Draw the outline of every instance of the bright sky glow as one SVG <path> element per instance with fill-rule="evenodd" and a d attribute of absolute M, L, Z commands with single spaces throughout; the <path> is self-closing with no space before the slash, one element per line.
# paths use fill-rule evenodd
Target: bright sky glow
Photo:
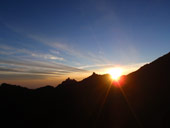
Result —
<path fill-rule="evenodd" d="M 108 72 L 111 76 L 112 79 L 117 81 L 118 79 L 119 81 L 120 76 L 123 75 L 123 69 L 118 67 L 117 67 L 110 69 Z"/>

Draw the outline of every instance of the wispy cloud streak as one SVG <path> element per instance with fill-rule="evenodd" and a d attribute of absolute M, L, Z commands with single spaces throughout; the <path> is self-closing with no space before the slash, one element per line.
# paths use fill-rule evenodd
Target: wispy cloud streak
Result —
<path fill-rule="evenodd" d="M 0 59 L 0 64 L 16 65 L 21 66 L 35 67 L 42 68 L 52 69 L 59 70 L 73 71 L 80 72 L 84 71 L 86 70 L 76 68 L 69 66 L 63 65 L 65 64 L 61 64 L 54 62 L 49 62 L 51 63 L 40 61 L 34 61 L 26 59 L 22 59 L 22 60 L 16 58 L 14 59 L 9 59 L 11 60 L 7 59 Z"/>
<path fill-rule="evenodd" d="M 21 49 L 13 47 L 6 45 L 0 44 L 0 51 L 1 49 L 0 53 L 4 55 L 12 55 L 19 54 L 23 54 L 34 57 L 39 58 L 52 60 L 65 61 L 65 59 L 61 57 L 56 56 L 49 54 L 39 53 L 31 51 L 27 49 Z"/>
<path fill-rule="evenodd" d="M 50 77 L 57 77 L 68 74 L 68 73 L 77 72 L 88 72 L 85 70 L 69 66 L 53 61 L 53 60 L 64 61 L 65 61 L 65 59 L 61 57 L 56 56 L 49 54 L 44 54 L 30 51 L 30 50 L 25 49 L 21 49 L 17 48 L 2 44 L 0 44 L 0 54 L 1 52 L 0 59 L 0 72 L 1 78 L 7 78 L 7 76 L 9 76 L 8 78 L 10 78 L 11 75 L 16 76 L 14 75 L 19 76 L 22 74 L 25 76 L 28 75 L 31 79 L 34 75 L 37 79 L 39 75 L 40 76 L 40 78 L 47 76 L 46 77 L 52 76 Z M 14 56 L 17 54 L 22 54 L 19 56 Z"/>
<path fill-rule="evenodd" d="M 77 58 L 81 58 L 81 59 L 83 58 L 84 60 L 88 60 L 94 63 L 98 63 L 109 62 L 106 58 L 103 57 L 98 55 L 97 57 L 95 54 L 94 54 L 88 51 L 85 52 L 87 53 L 82 53 L 84 52 L 77 50 L 79 49 L 76 49 L 72 46 L 62 42 L 62 43 L 57 41 L 53 41 L 46 39 L 43 38 L 38 36 L 29 34 L 28 37 L 30 37 L 30 38 L 40 42 L 46 45 L 52 47 L 50 48 L 55 48 L 60 50 L 69 55 L 73 56 Z"/>

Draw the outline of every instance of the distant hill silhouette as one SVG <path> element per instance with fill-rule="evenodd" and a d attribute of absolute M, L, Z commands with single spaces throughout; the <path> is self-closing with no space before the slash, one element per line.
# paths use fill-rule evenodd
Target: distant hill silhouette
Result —
<path fill-rule="evenodd" d="M 9 128 L 13 127 L 22 128 L 63 128 L 67 127 L 82 128 L 156 128 L 169 128 L 170 126 L 170 53 L 169 53 L 146 65 L 145 65 L 138 70 L 134 72 L 122 77 L 121 86 L 114 86 L 115 83 L 113 82 L 108 74 L 104 75 L 99 75 L 95 73 L 79 82 L 73 79 L 68 78 L 56 87 L 47 86 L 36 89 L 30 89 L 19 86 L 2 83 L 0 87 L 0 125 L 4 128 Z"/>

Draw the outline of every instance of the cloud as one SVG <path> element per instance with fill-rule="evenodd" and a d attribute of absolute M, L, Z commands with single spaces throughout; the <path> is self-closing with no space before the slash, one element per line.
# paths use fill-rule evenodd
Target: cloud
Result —
<path fill-rule="evenodd" d="M 55 50 L 50 50 L 51 53 L 59 55 L 61 53 L 59 51 Z"/>
<path fill-rule="evenodd" d="M 72 72 L 83 72 L 90 69 L 105 68 L 107 68 L 115 66 L 114 64 L 107 59 L 103 55 L 102 51 L 100 51 L 101 54 L 95 54 L 89 51 L 87 51 L 84 53 L 78 49 L 77 49 L 72 45 L 54 40 L 42 37 L 35 34 L 34 35 L 27 32 L 24 32 L 24 36 L 28 37 L 36 42 L 42 44 L 40 45 L 45 44 L 49 49 L 49 53 L 47 54 L 42 53 L 28 50 L 29 49 L 24 49 L 12 48 L 8 46 L 2 46 L 4 47 L 0 48 L 2 53 L 7 55 L 7 54 L 11 55 L 12 54 L 19 53 L 27 55 L 33 58 L 25 59 L 25 58 L 20 59 L 16 61 L 14 59 L 6 60 L 5 59 L 1 62 L 8 64 L 12 64 L 16 66 L 25 66 L 31 68 L 36 67 L 47 68 L 51 70 L 55 68 L 56 72 L 60 71 L 65 72 L 63 71 Z M 82 60 L 88 63 L 93 63 L 92 65 L 88 65 L 80 66 L 76 68 L 69 66 L 65 66 L 67 65 L 52 62 L 56 60 L 62 62 L 68 61 L 62 56 L 61 57 L 61 53 L 62 53 L 73 56 L 73 58 L 76 58 L 77 62 L 78 63 L 83 61 L 80 60 Z M 21 30 L 16 28 L 14 28 L 8 25 L 9 29 L 10 28 L 15 32 L 19 33 L 23 35 Z M 124 50 L 118 49 L 119 52 L 123 59 L 129 57 L 124 57 Z M 130 54 L 130 58 L 134 57 L 131 55 L 136 55 L 135 51 L 133 49 L 126 50 L 127 51 L 134 51 Z M 130 66 L 126 68 L 128 69 L 132 69 L 132 67 Z M 33 59 L 34 57 L 37 61 L 33 61 Z M 107 12 L 107 8 L 103 8 L 106 9 L 106 13 Z M 43 69 L 39 69 L 40 71 Z M 126 44 L 125 47 L 127 47 Z"/>
<path fill-rule="evenodd" d="M 93 65 L 86 65 L 78 67 L 78 68 L 82 69 L 95 68 L 100 68 L 103 67 L 101 68 L 107 67 L 111 67 L 115 65 L 111 64 L 95 64 Z"/>
<path fill-rule="evenodd" d="M 38 54 L 32 53 L 31 55 L 34 57 L 42 58 L 47 59 L 54 60 L 65 61 L 65 59 L 61 57 L 54 56 L 50 54 Z"/>
<path fill-rule="evenodd" d="M 75 49 L 71 46 L 70 46 L 67 44 L 56 42 L 46 42 L 46 44 L 54 48 L 60 49 L 61 50 L 67 53 L 68 54 L 82 59 L 83 57 L 83 59 L 91 61 L 96 63 L 100 63 L 107 62 L 107 61 L 104 57 L 98 56 L 96 56 L 96 55 L 92 53 L 87 51 L 86 53 L 80 52 L 79 50 Z"/>
<path fill-rule="evenodd" d="M 27 74 L 42 75 L 54 77 L 54 76 L 57 77 L 68 74 L 68 73 L 79 72 L 87 72 L 87 70 L 85 70 L 64 65 L 65 64 L 61 64 L 54 62 L 50 62 L 38 61 L 34 61 L 27 59 L 22 59 L 22 60 L 17 58 L 13 59 L 4 59 L 0 58 L 0 69 L 1 73 L 0 74 L 10 73 Z"/>
<path fill-rule="evenodd" d="M 7 45 L 1 44 L 0 45 L 0 49 L 9 50 L 13 49 L 13 47 Z"/>
<path fill-rule="evenodd" d="M 51 47 L 52 48 L 57 48 L 55 49 L 60 50 L 67 54 L 75 57 L 78 58 L 82 59 L 83 58 L 84 60 L 88 60 L 95 63 L 99 63 L 108 62 L 108 60 L 102 56 L 100 55 L 101 56 L 96 56 L 96 55 L 88 51 L 85 52 L 87 53 L 82 53 L 84 52 L 77 50 L 79 49 L 75 49 L 73 45 L 69 45 L 65 43 L 62 42 L 52 41 L 48 39 L 43 38 L 39 36 L 28 34 L 28 38 L 29 36 L 30 38 L 40 42 L 46 45 Z"/>
<path fill-rule="evenodd" d="M 0 80 L 30 80 L 39 79 L 43 79 L 47 77 L 43 75 L 42 75 L 28 74 L 0 74 Z"/>
<path fill-rule="evenodd" d="M 51 54 L 55 54 L 55 56 L 49 55 L 43 55 L 43 53 L 37 54 L 39 53 L 35 53 L 31 54 L 35 57 L 39 57 L 38 56 L 43 58 L 46 59 L 56 60 L 60 61 L 64 61 L 66 60 L 62 57 L 58 57 L 59 53 L 59 51 L 63 51 L 61 52 L 65 53 L 70 56 L 70 55 L 81 60 L 83 59 L 84 60 L 87 62 L 87 61 L 100 64 L 104 63 L 108 63 L 109 62 L 105 57 L 97 55 L 97 56 L 94 54 L 88 51 L 87 51 L 84 53 L 78 49 L 75 49 L 73 45 L 70 45 L 67 43 L 55 41 L 54 40 L 45 38 L 41 36 L 39 36 L 34 33 L 35 34 L 30 34 L 30 33 L 25 31 L 25 29 L 23 33 L 23 29 L 18 26 L 19 27 L 15 27 L 9 24 L 6 24 L 6 28 L 7 27 L 13 31 L 20 34 L 25 36 L 36 41 L 38 42 L 36 43 L 42 43 L 46 45 L 52 49 L 56 49 L 57 50 L 52 50 Z M 17 50 L 21 52 L 21 51 L 28 54 L 28 49 L 27 51 L 23 49 L 21 50 Z M 56 51 L 58 52 L 55 52 Z"/>
<path fill-rule="evenodd" d="M 13 59 L 7 60 L 9 59 L 0 59 L 1 60 L 0 63 L 1 64 L 7 64 L 18 65 L 22 66 L 37 67 L 45 68 L 56 69 L 62 69 L 70 71 L 84 71 L 84 70 L 72 67 L 57 63 L 53 62 L 50 63 L 41 61 L 34 61 L 26 59 L 25 60 L 21 59 L 23 60 L 17 60 L 17 58 L 15 59 L 11 60 Z"/>
<path fill-rule="evenodd" d="M 1 49 L 0 53 L 4 55 L 13 55 L 18 54 L 27 55 L 33 57 L 44 59 L 55 60 L 61 61 L 65 61 L 65 59 L 61 57 L 56 56 L 49 54 L 39 53 L 31 51 L 27 49 L 21 49 L 13 47 L 6 45 L 0 44 L 0 51 Z"/>
<path fill-rule="evenodd" d="M 68 45 L 68 44 L 56 42 L 57 41 L 50 41 L 41 37 L 33 35 L 29 34 L 31 35 L 28 35 L 30 38 L 45 44 L 48 46 L 53 47 L 51 48 L 56 48 L 66 53 L 74 56 L 78 56 L 82 57 L 83 56 L 82 53 L 76 50 L 71 46 Z"/>
<path fill-rule="evenodd" d="M 16 69 L 10 68 L 6 68 L 0 67 L 0 71 L 2 72 L 6 72 L 4 73 L 8 72 L 17 73 L 21 73 L 34 74 L 48 75 L 53 74 L 51 75 L 57 74 L 49 71 L 45 71 L 33 70 L 26 67 L 24 68 L 19 67 L 21 68 L 14 68 Z"/>

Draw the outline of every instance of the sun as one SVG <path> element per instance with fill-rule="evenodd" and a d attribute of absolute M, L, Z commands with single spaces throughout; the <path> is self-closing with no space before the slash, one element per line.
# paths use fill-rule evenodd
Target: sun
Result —
<path fill-rule="evenodd" d="M 111 77 L 112 79 L 118 81 L 120 77 L 121 75 L 122 77 L 123 69 L 122 68 L 116 67 L 114 68 L 113 68 L 107 72 L 111 75 Z"/>

